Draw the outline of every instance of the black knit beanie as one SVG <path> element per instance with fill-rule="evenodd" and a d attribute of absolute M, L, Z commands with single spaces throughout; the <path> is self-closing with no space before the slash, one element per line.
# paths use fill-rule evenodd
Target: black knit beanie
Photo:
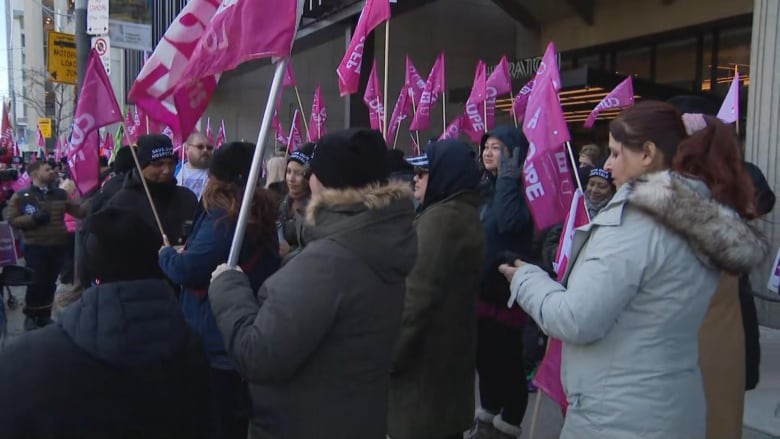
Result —
<path fill-rule="evenodd" d="M 142 169 L 148 166 L 154 160 L 169 158 L 175 158 L 175 154 L 173 150 L 173 146 L 170 138 L 162 134 L 151 134 L 147 135 L 142 135 L 138 140 L 137 145 L 137 153 L 139 162 Z"/>
<path fill-rule="evenodd" d="M 326 135 L 319 140 L 316 145 L 310 161 L 311 170 L 324 187 L 337 189 L 350 188 L 360 188 L 373 183 L 386 183 L 388 179 L 387 160 L 387 146 L 379 131 L 362 128 L 353 128 Z"/>
<path fill-rule="evenodd" d="M 245 184 L 247 178 L 251 167 L 255 145 L 247 142 L 231 142 L 222 145 L 219 149 L 215 150 L 209 166 L 209 174 L 218 180 L 229 183 Z"/>

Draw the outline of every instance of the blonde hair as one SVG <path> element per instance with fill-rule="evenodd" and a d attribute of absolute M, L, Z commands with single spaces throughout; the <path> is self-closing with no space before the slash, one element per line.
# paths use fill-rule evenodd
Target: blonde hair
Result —
<path fill-rule="evenodd" d="M 266 166 L 266 170 L 267 174 L 265 187 L 267 188 L 273 183 L 285 181 L 287 163 L 284 157 L 276 156 L 278 157 L 273 157 L 268 160 Z"/>

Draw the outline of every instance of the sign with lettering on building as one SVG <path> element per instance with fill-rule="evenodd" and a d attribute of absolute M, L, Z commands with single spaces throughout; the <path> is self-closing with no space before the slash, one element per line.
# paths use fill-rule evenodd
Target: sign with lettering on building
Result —
<path fill-rule="evenodd" d="M 156 0 L 109 0 L 109 34 L 112 46 L 118 48 L 152 52 L 154 46 L 152 39 L 152 12 L 154 8 L 162 8 Z"/>
<path fill-rule="evenodd" d="M 535 75 L 542 61 L 542 56 L 534 57 L 524 58 L 509 62 L 509 67 L 511 78 L 516 79 L 529 78 Z M 561 63 L 561 54 L 557 53 L 557 62 L 560 69 Z M 492 66 L 487 68 L 487 74 L 489 75 L 497 66 Z"/>
<path fill-rule="evenodd" d="M 47 68 L 51 81 L 75 85 L 77 81 L 77 57 L 75 39 L 73 34 L 68 34 L 59 32 L 49 31 L 48 35 Z"/>
<path fill-rule="evenodd" d="M 87 9 L 87 33 L 91 35 L 103 35 L 108 33 L 109 27 L 109 0 L 88 0 Z"/>

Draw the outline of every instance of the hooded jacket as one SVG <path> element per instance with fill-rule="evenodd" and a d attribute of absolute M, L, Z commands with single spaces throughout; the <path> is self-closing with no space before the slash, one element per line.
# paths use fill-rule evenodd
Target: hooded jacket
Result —
<path fill-rule="evenodd" d="M 198 337 L 186 326 L 172 290 L 164 280 L 149 280 L 109 283 L 86 290 L 80 299 L 63 309 L 58 323 L 27 334 L 0 352 L 0 422 L 4 437 L 45 438 L 71 437 L 152 438 L 181 438 L 208 437 L 209 404 L 207 364 Z"/>
<path fill-rule="evenodd" d="M 404 183 L 394 182 L 387 185 L 341 190 L 328 189 L 311 200 L 307 210 L 306 247 L 264 283 L 258 292 L 253 291 L 246 276 L 238 271 L 228 271 L 217 277 L 209 287 L 209 299 L 228 350 L 242 376 L 249 381 L 253 400 L 252 438 L 350 438 L 361 439 L 384 438 L 386 433 L 387 403 L 393 346 L 399 333 L 405 281 L 414 264 L 417 250 L 413 222 L 414 214 L 410 188 Z"/>
<path fill-rule="evenodd" d="M 469 429 L 474 417 L 474 380 L 476 341 L 475 301 L 484 249 L 484 236 L 478 214 L 479 197 L 476 191 L 479 178 L 474 152 L 469 145 L 457 140 L 447 140 L 429 145 L 425 151 L 429 161 L 429 178 L 422 211 L 416 221 L 418 244 L 417 262 L 408 277 L 400 338 L 395 346 L 391 384 L 388 432 L 393 439 L 421 439 L 448 437 Z"/>
<path fill-rule="evenodd" d="M 575 230 L 571 261 L 564 278 L 565 287 L 550 279 L 546 272 L 532 265 L 523 266 L 514 275 L 511 288 L 519 303 L 546 333 L 563 341 L 561 378 L 569 404 L 561 438 L 621 439 L 629 437 L 683 439 L 705 437 L 705 410 L 704 391 L 699 364 L 699 329 L 723 271 L 739 273 L 758 263 L 768 251 L 766 240 L 733 211 L 711 200 L 705 184 L 668 172 L 647 175 L 622 187 L 608 205 L 590 224 Z"/>
<path fill-rule="evenodd" d="M 173 245 L 182 245 L 186 237 L 184 231 L 184 223 L 193 219 L 198 202 L 197 197 L 188 189 L 176 185 L 176 181 L 172 179 L 170 183 L 159 183 L 147 182 L 153 200 L 169 242 Z M 156 224 L 137 169 L 133 170 L 126 175 L 121 189 L 107 201 L 106 205 L 133 210 L 137 212 L 145 218 L 149 224 Z M 162 244 L 162 237 L 159 242 Z"/>

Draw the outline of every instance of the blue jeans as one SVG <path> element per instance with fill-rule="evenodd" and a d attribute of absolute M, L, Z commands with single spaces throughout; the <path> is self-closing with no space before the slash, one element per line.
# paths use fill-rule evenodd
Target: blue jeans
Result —
<path fill-rule="evenodd" d="M 27 267 L 33 270 L 33 284 L 27 287 L 25 301 L 24 314 L 31 318 L 50 317 L 52 304 L 56 287 L 56 282 L 63 265 L 67 246 L 48 246 L 30 245 L 24 244 L 23 250 Z"/>

